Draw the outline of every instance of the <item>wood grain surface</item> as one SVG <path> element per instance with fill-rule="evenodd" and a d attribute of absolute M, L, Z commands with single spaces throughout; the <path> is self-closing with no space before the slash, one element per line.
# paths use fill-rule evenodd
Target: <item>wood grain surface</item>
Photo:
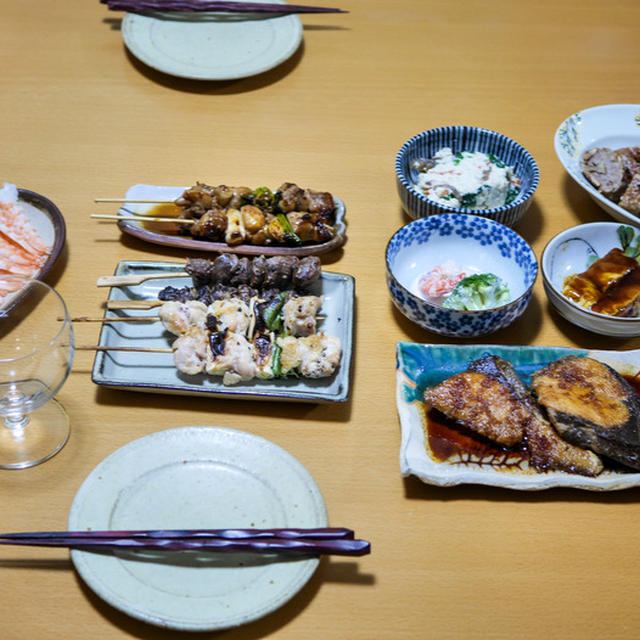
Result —
<path fill-rule="evenodd" d="M 350 14 L 303 17 L 304 43 L 291 59 L 263 75 L 235 81 L 201 82 L 170 77 L 146 67 L 126 52 L 120 32 L 121 14 L 111 13 L 96 0 L 21 3 L 0 0 L 2 80 L 0 131 L 3 146 L 0 179 L 47 196 L 60 207 L 68 226 L 68 245 L 49 278 L 66 300 L 72 316 L 101 314 L 106 291 L 95 286 L 98 276 L 112 274 L 118 261 L 135 259 L 184 260 L 184 253 L 122 235 L 113 224 L 89 219 L 91 213 L 115 213 L 115 207 L 93 204 L 94 197 L 119 197 L 134 183 L 177 185 L 195 182 L 279 186 L 284 180 L 335 193 L 347 203 L 347 244 L 322 259 L 326 268 L 356 277 L 357 313 L 353 393 L 350 402 L 341 406 L 296 405 L 183 398 L 99 389 L 91 382 L 92 353 L 77 352 L 71 375 L 58 396 L 70 415 L 73 430 L 67 446 L 49 462 L 27 471 L 0 471 L 0 500 L 3 531 L 64 529 L 73 497 L 88 473 L 111 452 L 134 439 L 164 429 L 190 425 L 234 427 L 265 437 L 289 451 L 309 469 L 325 497 L 332 526 L 350 526 L 372 543 L 372 555 L 356 559 L 325 558 L 307 586 L 284 607 L 253 624 L 204 637 L 249 639 L 266 638 L 636 638 L 640 627 L 636 590 L 640 588 L 640 489 L 599 495 L 569 490 L 527 493 L 471 486 L 443 489 L 399 476 L 400 431 L 395 404 L 395 342 L 453 343 L 414 326 L 393 309 L 385 284 L 384 249 L 391 234 L 407 221 L 395 189 L 394 160 L 398 148 L 414 134 L 432 127 L 453 124 L 478 125 L 504 133 L 526 146 L 540 165 L 541 181 L 532 205 L 517 229 L 539 255 L 552 235 L 572 225 L 610 219 L 565 174 L 552 146 L 557 125 L 576 110 L 607 103 L 640 102 L 640 4 L 635 0 L 604 3 L 593 0 L 507 2 L 398 0 L 384 3 L 350 0 L 338 4 Z M 45 638 L 160 639 L 192 636 L 148 626 L 115 610 L 92 593 L 73 570 L 67 551 L 15 548 L 0 553 L 0 637 L 9 640 Z M 572 326 L 550 309 L 539 277 L 530 306 L 516 324 L 490 337 L 497 344 L 539 344 L 621 349 L 640 347 L 640 341 L 603 338 Z M 78 344 L 96 343 L 99 327 L 89 323 L 76 328 Z"/>

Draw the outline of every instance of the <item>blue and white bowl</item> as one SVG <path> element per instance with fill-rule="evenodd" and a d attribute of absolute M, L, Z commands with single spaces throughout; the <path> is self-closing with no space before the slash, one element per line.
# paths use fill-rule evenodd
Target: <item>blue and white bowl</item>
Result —
<path fill-rule="evenodd" d="M 533 251 L 523 238 L 506 226 L 488 219 L 466 214 L 443 214 L 413 221 L 404 226 L 393 235 L 386 248 L 386 278 L 393 303 L 410 320 L 424 328 L 442 335 L 458 337 L 473 337 L 489 334 L 509 325 L 523 313 L 529 303 L 538 271 L 538 263 Z M 452 260 L 467 273 L 493 273 L 508 285 L 511 296 L 507 303 L 492 309 L 476 311 L 463 311 L 445 308 L 424 299 L 419 291 L 419 278 L 447 260 Z"/>
<path fill-rule="evenodd" d="M 397 155 L 395 166 L 398 191 L 405 211 L 414 219 L 430 216 L 435 214 L 456 212 L 475 215 L 494 220 L 509 226 L 514 226 L 522 217 L 529 206 L 539 181 L 539 170 L 533 157 L 526 149 L 513 140 L 499 133 L 481 128 L 469 126 L 448 126 L 424 131 L 411 138 L 400 149 Z M 513 168 L 516 175 L 521 181 L 520 191 L 512 202 L 500 207 L 489 209 L 462 209 L 444 206 L 430 200 L 414 186 L 419 172 L 411 166 L 415 160 L 433 157 L 440 150 L 445 147 L 451 147 L 454 153 L 464 151 L 476 151 L 493 154 L 502 161 Z"/>

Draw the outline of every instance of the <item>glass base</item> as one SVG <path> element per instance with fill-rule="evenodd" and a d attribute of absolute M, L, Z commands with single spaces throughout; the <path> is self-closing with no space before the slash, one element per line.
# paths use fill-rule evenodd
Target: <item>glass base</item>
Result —
<path fill-rule="evenodd" d="M 60 403 L 52 399 L 36 410 L 28 414 L 29 420 L 23 429 L 9 429 L 0 418 L 0 469 L 23 469 L 37 465 L 47 460 L 61 450 L 68 440 L 70 429 L 68 416 Z"/>

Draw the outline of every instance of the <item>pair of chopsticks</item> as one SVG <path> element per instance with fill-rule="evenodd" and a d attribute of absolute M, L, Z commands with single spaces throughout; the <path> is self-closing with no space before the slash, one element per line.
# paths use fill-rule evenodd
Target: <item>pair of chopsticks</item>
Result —
<path fill-rule="evenodd" d="M 66 531 L 10 533 L 0 534 L 0 545 L 14 545 L 75 548 L 85 550 L 96 549 L 155 550 L 174 551 L 193 550 L 198 551 L 302 554 L 314 555 L 327 554 L 351 556 L 362 556 L 370 553 L 370 542 L 363 540 L 354 539 L 354 531 L 344 528 L 322 528 L 310 529 L 289 528 L 285 529 L 224 529 L 103 531 Z"/>
<path fill-rule="evenodd" d="M 336 8 L 321 7 L 313 6 L 231 1 L 184 0 L 100 0 L 100 2 L 107 5 L 110 10 L 138 13 L 145 13 L 157 11 L 172 12 L 209 12 L 274 13 L 281 14 L 304 13 L 349 13 L 347 11 Z"/>

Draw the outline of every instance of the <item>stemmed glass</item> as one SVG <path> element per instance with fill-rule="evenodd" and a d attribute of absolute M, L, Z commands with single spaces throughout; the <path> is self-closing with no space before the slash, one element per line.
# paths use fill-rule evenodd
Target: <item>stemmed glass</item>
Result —
<path fill-rule="evenodd" d="M 63 407 L 53 397 L 67 378 L 73 360 L 74 342 L 72 326 L 66 306 L 61 296 L 50 286 L 37 280 L 15 276 L 1 275 L 0 280 L 0 295 L 4 295 L 0 303 L 0 415 L 4 417 L 4 427 L 0 422 L 0 469 L 18 469 L 34 466 L 50 458 L 64 446 L 69 436 L 69 419 Z"/>

